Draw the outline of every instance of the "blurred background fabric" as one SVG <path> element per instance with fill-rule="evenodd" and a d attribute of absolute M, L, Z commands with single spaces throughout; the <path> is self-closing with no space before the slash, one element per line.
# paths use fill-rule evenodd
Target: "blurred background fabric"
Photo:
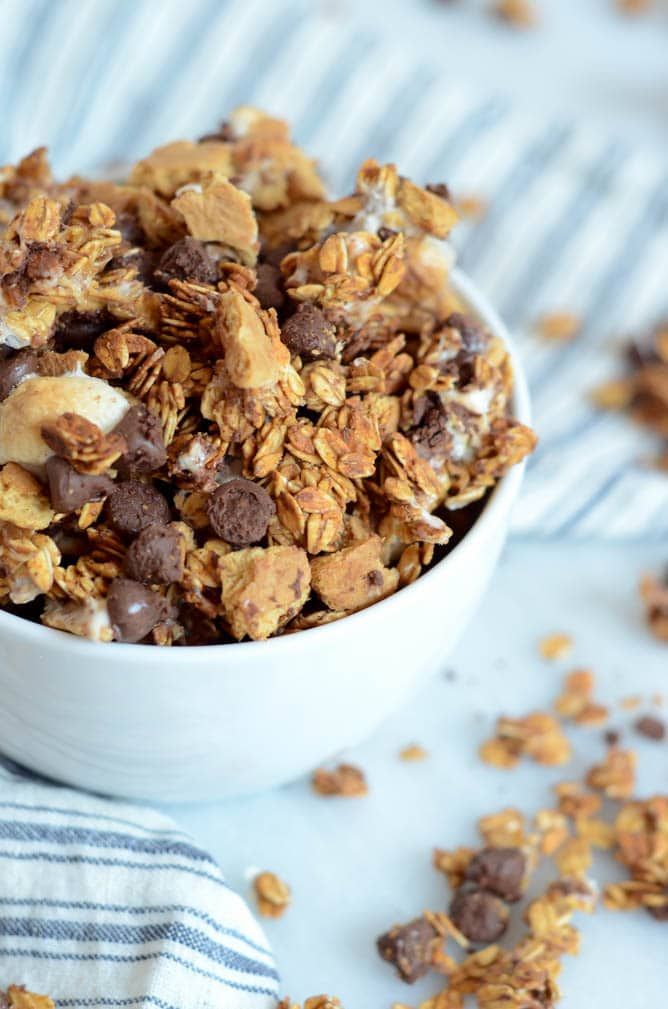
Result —
<path fill-rule="evenodd" d="M 465 60 L 455 31 L 455 59 L 443 9 L 443 49 L 398 36 L 382 18 L 385 5 L 247 0 L 93 0 L 5 0 L 0 9 L 0 93 L 4 110 L 0 161 L 11 162 L 43 142 L 49 145 L 57 174 L 115 171 L 170 138 L 195 137 L 211 130 L 235 104 L 256 104 L 291 121 L 296 140 L 319 160 L 333 194 L 353 188 L 356 167 L 368 156 L 393 162 L 419 182 L 446 182 L 457 198 L 475 197 L 484 212 L 460 223 L 453 238 L 460 262 L 494 303 L 518 340 L 530 378 L 540 448 L 530 461 L 523 495 L 515 515 L 515 532 L 542 536 L 657 538 L 668 533 L 668 477 L 647 464 L 652 441 L 623 417 L 596 412 L 589 401 L 590 390 L 619 371 L 624 340 L 668 313 L 668 169 L 662 150 L 653 148 L 621 98 L 619 118 L 595 124 L 578 122 L 580 111 L 545 102 L 545 111 L 516 93 L 512 67 L 494 75 Z M 582 332 L 566 345 L 537 336 L 535 319 L 552 312 L 571 312 L 582 318 Z M 414 10 L 416 26 L 429 5 L 405 0 L 404 11 Z M 439 5 L 429 7 L 432 25 Z"/>

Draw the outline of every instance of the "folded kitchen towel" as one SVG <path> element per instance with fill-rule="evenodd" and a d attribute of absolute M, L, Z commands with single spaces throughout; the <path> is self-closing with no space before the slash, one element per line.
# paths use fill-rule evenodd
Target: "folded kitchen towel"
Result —
<path fill-rule="evenodd" d="M 132 1009 L 275 1009 L 279 978 L 264 935 L 241 898 L 228 888 L 215 861 L 165 817 L 148 809 L 79 793 L 27 777 L 4 766 L 0 768 L 0 990 L 14 983 L 52 996 L 59 1009 L 128 1007 Z"/>
<path fill-rule="evenodd" d="M 0 148 L 2 160 L 13 160 L 40 143 L 49 143 L 58 174 L 129 161 L 171 138 L 205 133 L 236 103 L 255 103 L 291 120 L 298 141 L 320 158 L 334 193 L 344 192 L 353 184 L 355 169 L 367 155 L 394 162 L 418 181 L 446 181 L 457 195 L 476 194 L 486 202 L 487 213 L 458 227 L 454 240 L 462 267 L 471 274 L 509 323 L 524 357 L 533 395 L 535 424 L 542 443 L 529 463 L 523 495 L 515 514 L 515 532 L 549 536 L 656 537 L 668 533 L 668 478 L 643 463 L 652 450 L 648 436 L 620 417 L 598 413 L 590 404 L 589 391 L 618 370 L 622 337 L 668 312 L 668 170 L 660 156 L 633 148 L 621 137 L 604 136 L 570 121 L 534 120 L 492 93 L 477 93 L 452 81 L 443 66 L 431 67 L 409 42 L 400 52 L 384 41 L 381 17 L 374 32 L 355 19 L 354 5 L 292 0 L 162 0 L 99 0 L 85 5 L 76 0 L 4 0 L 0 17 L 0 96 L 3 112 Z M 564 311 L 577 314 L 583 320 L 580 334 L 567 345 L 539 338 L 534 323 L 541 314 Z"/>

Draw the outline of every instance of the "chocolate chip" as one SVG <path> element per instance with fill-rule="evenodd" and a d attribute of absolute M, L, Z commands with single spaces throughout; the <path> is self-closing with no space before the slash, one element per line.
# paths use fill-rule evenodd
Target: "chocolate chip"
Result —
<path fill-rule="evenodd" d="M 121 211 L 116 216 L 115 228 L 120 232 L 123 240 L 133 247 L 142 245 L 146 240 L 146 235 L 136 215 L 127 211 Z"/>
<path fill-rule="evenodd" d="M 652 716 L 643 716 L 636 720 L 634 727 L 637 732 L 649 739 L 656 741 L 660 741 L 664 739 L 666 732 L 666 728 L 664 722 L 659 718 Z"/>
<path fill-rule="evenodd" d="M 488 333 L 475 319 L 462 313 L 454 312 L 445 321 L 446 326 L 459 332 L 463 348 L 473 354 L 482 353 L 489 343 L 490 338 Z"/>
<path fill-rule="evenodd" d="M 605 743 L 609 746 L 617 746 L 620 740 L 620 731 L 612 729 L 609 729 L 604 732 L 604 739 Z"/>
<path fill-rule="evenodd" d="M 458 890 L 451 903 L 449 913 L 451 919 L 455 925 L 471 942 L 483 944 L 495 942 L 507 928 L 509 915 L 507 907 L 500 899 L 490 892 L 466 884 Z"/>
<path fill-rule="evenodd" d="M 119 473 L 123 476 L 139 473 L 150 473 L 164 465 L 167 458 L 161 423 L 158 417 L 141 404 L 130 408 L 115 429 L 116 433 L 120 434 L 125 438 L 127 450 L 119 460 L 117 466 Z"/>
<path fill-rule="evenodd" d="M 376 946 L 381 957 L 395 966 L 400 977 L 408 983 L 413 983 L 428 972 L 433 965 L 434 957 L 442 943 L 442 938 L 432 924 L 422 916 L 402 926 L 396 926 L 378 938 Z"/>
<path fill-rule="evenodd" d="M 452 196 L 449 187 L 444 183 L 430 183 L 425 186 L 425 189 L 429 192 L 447 201 L 452 201 Z"/>
<path fill-rule="evenodd" d="M 135 481 L 125 481 L 116 485 L 106 503 L 106 516 L 115 530 L 124 535 L 136 535 L 149 526 L 157 524 L 167 524 L 170 520 L 170 509 L 167 501 L 155 487 Z"/>
<path fill-rule="evenodd" d="M 269 249 L 265 244 L 260 253 L 260 262 L 269 264 L 278 268 L 285 257 L 299 247 L 295 242 L 290 241 L 288 242 L 283 242 Z"/>
<path fill-rule="evenodd" d="M 111 584 L 107 599 L 107 608 L 115 639 L 122 642 L 135 643 L 145 638 L 156 625 L 170 615 L 170 607 L 167 601 L 142 584 L 127 578 L 116 578 Z"/>
<path fill-rule="evenodd" d="M 167 525 L 150 525 L 139 533 L 128 549 L 124 569 L 126 575 L 134 580 L 148 584 L 169 584 L 182 578 L 184 561 L 182 543 L 182 538 L 176 529 Z"/>
<path fill-rule="evenodd" d="M 172 279 L 194 281 L 200 283 L 215 284 L 219 275 L 218 267 L 208 252 L 204 243 L 188 236 L 169 247 L 163 254 L 159 262 L 156 272 L 156 277 L 165 284 Z"/>
<path fill-rule="evenodd" d="M 210 523 L 217 535 L 234 546 L 246 546 L 258 542 L 266 535 L 268 524 L 275 511 L 274 502 L 266 490 L 254 482 L 241 478 L 235 478 L 224 483 L 209 497 L 208 514 Z"/>
<path fill-rule="evenodd" d="M 58 317 L 54 333 L 55 346 L 57 351 L 63 351 L 71 349 L 82 350 L 90 350 L 95 340 L 103 333 L 115 325 L 116 321 L 106 309 L 99 309 L 94 311 L 81 312 L 74 310 L 69 310 Z"/>
<path fill-rule="evenodd" d="M 222 636 L 214 620 L 207 617 L 192 604 L 182 603 L 179 610 L 178 620 L 184 630 L 184 639 L 180 643 L 190 646 L 200 646 L 221 643 Z"/>
<path fill-rule="evenodd" d="M 649 907 L 647 909 L 655 920 L 663 922 L 668 921 L 668 887 L 664 892 L 664 897 L 666 902 L 663 906 Z"/>
<path fill-rule="evenodd" d="M 379 239 L 384 242 L 389 238 L 393 237 L 399 233 L 395 230 L 384 226 L 382 226 L 378 229 L 377 234 Z"/>
<path fill-rule="evenodd" d="M 18 352 L 0 361 L 0 401 L 6 399 L 17 385 L 26 377 L 39 374 L 39 357 L 33 351 L 25 349 Z"/>
<path fill-rule="evenodd" d="M 470 862 L 466 875 L 467 880 L 476 884 L 483 889 L 490 891 L 507 902 L 515 902 L 522 897 L 522 885 L 526 870 L 526 858 L 520 849 L 511 847 L 490 848 L 482 849 Z"/>
<path fill-rule="evenodd" d="M 418 454 L 423 458 L 428 459 L 437 455 L 446 455 L 450 450 L 452 443 L 452 437 L 448 430 L 446 413 L 438 396 L 436 394 L 423 397 L 421 402 L 417 405 L 417 414 L 420 424 L 409 433 Z"/>
<path fill-rule="evenodd" d="M 201 143 L 214 141 L 221 142 L 230 142 L 236 139 L 234 132 L 229 122 L 223 121 L 216 132 L 212 133 L 206 134 L 198 138 L 198 142 Z"/>
<path fill-rule="evenodd" d="M 314 305 L 308 304 L 301 304 L 297 310 L 285 323 L 282 328 L 281 335 L 282 340 L 294 355 L 298 354 L 306 360 L 316 360 L 322 358 L 334 358 L 336 354 L 336 329 L 327 319 L 322 311 Z"/>
<path fill-rule="evenodd" d="M 260 263 L 257 267 L 257 280 L 254 293 L 263 309 L 273 308 L 278 312 L 285 303 L 285 295 L 281 285 L 282 276 L 281 271 L 275 266 L 269 263 Z"/>
<path fill-rule="evenodd" d="M 71 464 L 66 460 L 54 455 L 47 460 L 45 469 L 48 481 L 51 505 L 56 512 L 67 513 L 82 507 L 87 502 L 98 501 L 111 493 L 114 489 L 114 483 L 110 478 L 104 475 L 88 475 L 77 472 Z"/>
<path fill-rule="evenodd" d="M 26 277 L 31 281 L 50 279 L 56 271 L 60 270 L 62 262 L 62 254 L 56 247 L 43 242 L 34 242 L 29 245 L 26 258 L 23 267 Z"/>
<path fill-rule="evenodd" d="M 146 287 L 151 288 L 155 286 L 155 279 L 158 260 L 158 255 L 150 249 L 141 248 L 132 248 L 112 258 L 106 266 L 106 270 L 125 269 L 133 268 L 136 273 L 136 278 Z"/>
<path fill-rule="evenodd" d="M 74 561 L 90 552 L 90 542 L 87 535 L 75 526 L 66 526 L 62 524 L 58 524 L 49 530 L 49 534 L 60 552 L 63 559 Z"/>

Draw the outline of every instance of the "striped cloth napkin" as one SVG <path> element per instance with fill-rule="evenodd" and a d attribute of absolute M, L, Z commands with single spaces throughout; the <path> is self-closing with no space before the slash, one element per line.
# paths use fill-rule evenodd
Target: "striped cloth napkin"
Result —
<path fill-rule="evenodd" d="M 147 809 L 90 796 L 34 780 L 0 766 L 0 990 L 11 984 L 25 984 L 30 990 L 51 995 L 59 1009 L 130 1007 L 143 1009 L 274 1009 L 277 1000 L 278 976 L 266 939 L 241 898 L 228 888 L 216 863 L 169 819 Z"/>
<path fill-rule="evenodd" d="M 622 418 L 597 413 L 588 402 L 591 388 L 617 373 L 621 341 L 627 332 L 643 328 L 668 310 L 665 279 L 668 269 L 668 169 L 657 156 L 630 147 L 622 138 L 600 135 L 572 123 L 530 119 L 501 98 L 454 84 L 442 70 L 414 57 L 409 46 L 398 52 L 358 22 L 348 5 L 278 0 L 162 0 L 159 7 L 151 0 L 3 0 L 0 39 L 0 97 L 4 114 L 0 142 L 3 160 L 13 160 L 40 143 L 49 143 L 59 174 L 133 160 L 168 138 L 204 134 L 236 103 L 255 103 L 291 120 L 298 141 L 320 158 L 334 193 L 349 191 L 357 165 L 367 156 L 396 161 L 401 171 L 423 181 L 447 181 L 456 195 L 481 195 L 489 208 L 480 221 L 459 226 L 455 239 L 461 265 L 490 297 L 515 333 L 530 377 L 540 448 L 529 464 L 523 496 L 515 514 L 516 532 L 544 536 L 654 537 L 668 533 L 668 479 L 643 463 L 653 448 L 646 435 Z M 535 321 L 541 314 L 565 311 L 582 317 L 582 333 L 569 345 L 557 345 L 535 335 Z"/>

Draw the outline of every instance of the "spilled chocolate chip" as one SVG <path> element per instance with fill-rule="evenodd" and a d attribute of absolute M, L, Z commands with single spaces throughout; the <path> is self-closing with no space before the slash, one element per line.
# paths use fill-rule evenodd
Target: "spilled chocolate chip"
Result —
<path fill-rule="evenodd" d="M 164 252 L 158 264 L 155 275 L 161 282 L 166 284 L 171 279 L 194 281 L 200 283 L 215 284 L 218 278 L 218 266 L 208 252 L 206 246 L 200 241 L 189 236 L 175 243 Z"/>
<path fill-rule="evenodd" d="M 106 309 L 99 309 L 85 312 L 69 310 L 58 317 L 54 332 L 55 349 L 60 352 L 72 349 L 77 350 L 90 350 L 98 337 L 116 324 L 116 321 Z"/>
<path fill-rule="evenodd" d="M 334 325 L 328 321 L 323 312 L 315 306 L 310 304 L 301 304 L 297 310 L 284 324 L 281 331 L 281 337 L 283 342 L 294 355 L 299 355 L 305 360 L 311 361 L 323 358 L 334 358 L 336 354 L 336 331 Z"/>
<path fill-rule="evenodd" d="M 168 525 L 151 525 L 141 531 L 129 548 L 125 559 L 124 572 L 130 578 L 146 584 L 169 584 L 182 578 L 184 562 L 183 542 L 178 530 Z"/>
<path fill-rule="evenodd" d="M 452 922 L 472 943 L 479 944 L 493 943 L 503 934 L 507 927 L 509 915 L 506 905 L 496 896 L 490 892 L 465 883 L 456 893 L 451 903 L 449 913 Z"/>
<path fill-rule="evenodd" d="M 89 502 L 101 500 L 112 492 L 115 485 L 107 475 L 88 475 L 80 473 L 66 460 L 54 455 L 47 460 L 45 468 L 48 482 L 51 505 L 56 512 L 67 513 L 75 510 Z"/>
<path fill-rule="evenodd" d="M 123 476 L 129 476 L 139 473 L 150 473 L 164 465 L 167 458 L 161 423 L 157 416 L 141 404 L 130 408 L 115 429 L 115 433 L 123 435 L 128 448 L 118 461 L 117 466 L 119 473 Z"/>
<path fill-rule="evenodd" d="M 425 186 L 425 190 L 445 200 L 450 201 L 452 200 L 452 194 L 446 183 L 430 183 Z"/>
<path fill-rule="evenodd" d="M 119 483 L 115 486 L 105 505 L 106 515 L 113 528 L 123 535 L 135 535 L 151 525 L 167 524 L 170 520 L 170 509 L 167 500 L 155 487 L 135 481 L 131 480 Z"/>
<path fill-rule="evenodd" d="M 526 859 L 521 849 L 510 847 L 490 847 L 482 850 L 470 861 L 465 878 L 485 890 L 490 891 L 507 902 L 513 903 L 520 899 L 523 891 L 522 886 L 526 870 Z"/>
<path fill-rule="evenodd" d="M 24 379 L 30 376 L 40 374 L 39 356 L 32 351 L 26 349 L 18 352 L 0 361 L 0 401 L 6 399 L 17 385 Z"/>
<path fill-rule="evenodd" d="M 145 638 L 156 625 L 170 615 L 171 608 L 166 600 L 142 584 L 130 579 L 119 577 L 112 581 L 107 598 L 107 609 L 115 640 L 128 643 L 135 643 Z"/>
<path fill-rule="evenodd" d="M 666 734 L 666 730 L 665 723 L 660 719 L 654 716 L 647 715 L 638 718 L 634 724 L 635 730 L 641 735 L 654 741 L 660 741 L 664 739 Z"/>
<path fill-rule="evenodd" d="M 378 238 L 383 242 L 392 237 L 396 236 L 399 233 L 395 230 L 381 225 L 377 232 Z"/>
<path fill-rule="evenodd" d="M 215 533 L 233 546 L 246 546 L 260 541 L 266 535 L 268 524 L 275 511 L 274 502 L 266 490 L 254 482 L 241 478 L 235 478 L 224 483 L 210 496 L 208 504 L 208 518 Z"/>
<path fill-rule="evenodd" d="M 257 280 L 254 293 L 263 309 L 274 308 L 278 313 L 285 303 L 285 296 L 282 286 L 282 275 L 279 268 L 269 263 L 260 263 L 257 267 Z"/>
<path fill-rule="evenodd" d="M 613 747 L 618 745 L 620 741 L 621 733 L 617 730 L 613 729 L 609 729 L 604 731 L 604 741 L 608 746 Z"/>
<path fill-rule="evenodd" d="M 486 330 L 472 317 L 455 311 L 445 321 L 445 326 L 458 331 L 460 335 L 463 349 L 473 354 L 482 353 L 489 344 L 490 337 Z"/>
<path fill-rule="evenodd" d="M 432 924 L 422 916 L 402 926 L 396 926 L 378 938 L 377 949 L 382 958 L 395 966 L 400 977 L 408 983 L 413 983 L 428 972 L 432 967 L 435 955 L 442 944 L 442 939 Z"/>

